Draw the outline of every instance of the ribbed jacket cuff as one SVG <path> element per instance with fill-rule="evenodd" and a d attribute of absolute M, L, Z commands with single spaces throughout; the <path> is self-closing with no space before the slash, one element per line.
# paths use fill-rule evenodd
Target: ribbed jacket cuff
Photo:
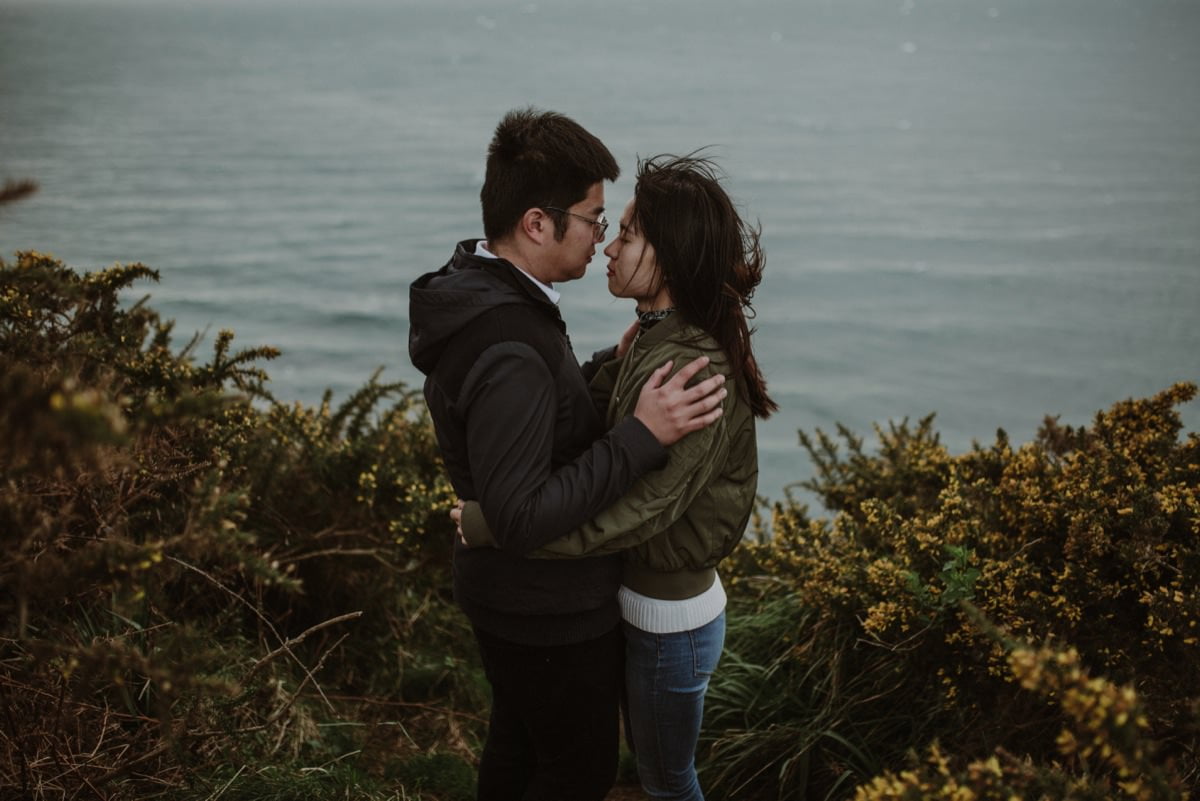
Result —
<path fill-rule="evenodd" d="M 479 504 L 475 503 L 469 503 L 464 506 L 461 524 L 463 535 L 469 547 L 473 548 L 487 546 L 495 546 L 496 542 Z"/>

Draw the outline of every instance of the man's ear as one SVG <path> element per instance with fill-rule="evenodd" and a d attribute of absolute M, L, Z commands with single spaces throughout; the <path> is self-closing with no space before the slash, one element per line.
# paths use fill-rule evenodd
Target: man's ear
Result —
<path fill-rule="evenodd" d="M 525 211 L 521 219 L 519 227 L 524 235 L 534 242 L 540 245 L 545 243 L 547 237 L 553 238 L 554 230 L 553 220 L 540 208 L 533 207 Z"/>

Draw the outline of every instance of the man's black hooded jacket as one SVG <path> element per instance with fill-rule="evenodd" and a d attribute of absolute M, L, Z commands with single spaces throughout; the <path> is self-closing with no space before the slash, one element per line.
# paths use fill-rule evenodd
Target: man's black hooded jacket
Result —
<path fill-rule="evenodd" d="M 504 639 L 527 644 L 548 645 L 581 641 L 604 634 L 620 619 L 615 599 L 621 576 L 619 556 L 554 560 L 524 557 L 538 544 L 533 534 L 550 519 L 561 531 L 575 528 L 620 498 L 639 476 L 666 463 L 666 451 L 641 422 L 630 416 L 605 433 L 603 415 L 592 399 L 586 379 L 572 351 L 558 308 L 532 281 L 509 262 L 475 255 L 476 240 L 459 243 L 450 261 L 438 271 L 424 275 L 411 285 L 409 351 L 414 365 L 426 375 L 424 393 L 452 485 L 462 500 L 478 500 L 500 548 L 469 549 L 455 542 L 454 595 L 474 625 Z"/>

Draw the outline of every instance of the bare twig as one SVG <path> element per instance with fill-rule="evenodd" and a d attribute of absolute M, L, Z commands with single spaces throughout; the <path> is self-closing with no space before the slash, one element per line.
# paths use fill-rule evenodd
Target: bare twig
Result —
<path fill-rule="evenodd" d="M 29 766 L 24 750 L 20 746 L 16 724 L 13 719 L 9 701 L 9 694 L 6 686 L 0 685 L 0 693 L 3 699 L 4 717 L 8 731 L 6 737 L 11 740 L 16 751 L 20 758 L 20 771 L 22 788 L 27 793 L 29 784 Z"/>
<path fill-rule="evenodd" d="M 219 589 L 233 598 L 252 612 L 271 632 L 280 643 L 285 642 L 283 638 L 260 609 L 251 604 L 243 597 L 227 587 L 209 573 L 176 557 L 167 555 L 167 559 L 203 577 Z"/>
<path fill-rule="evenodd" d="M 10 180 L 10 179 L 5 181 L 4 185 L 0 190 L 0 205 L 11 203 L 24 198 L 36 192 L 39 184 L 29 179 Z"/>
<path fill-rule="evenodd" d="M 334 695 L 330 698 L 341 701 L 355 701 L 372 706 L 390 706 L 427 711 L 450 718 L 463 718 L 481 723 L 487 723 L 487 718 L 474 713 L 453 709 L 443 705 L 375 698 L 359 696 Z"/>
<path fill-rule="evenodd" d="M 170 740 L 166 740 L 159 745 L 147 752 L 97 778 L 94 783 L 98 786 L 102 786 L 129 772 L 134 768 L 158 757 L 170 750 L 172 744 Z"/>
<path fill-rule="evenodd" d="M 212 730 L 186 734 L 191 739 L 212 737 L 230 734 L 245 734 L 263 731 L 278 722 L 282 717 L 294 704 L 299 697 L 310 680 L 332 712 L 335 711 L 333 706 L 311 673 L 320 670 L 327 658 L 349 635 L 347 634 L 338 639 L 322 656 L 315 667 L 308 674 L 284 704 L 262 723 L 229 731 L 223 730 Z"/>
<path fill-rule="evenodd" d="M 311 627 L 295 637 L 289 639 L 279 647 L 259 659 L 251 668 L 242 681 L 246 682 L 252 677 L 267 663 L 282 653 L 287 653 L 291 647 L 298 644 L 315 632 L 336 624 L 361 617 L 362 611 L 356 611 L 326 620 Z"/>
<path fill-rule="evenodd" d="M 328 657 L 349 635 L 344 633 L 320 658 L 316 666 L 310 671 L 306 669 L 306 676 L 288 702 L 265 723 L 264 727 L 274 723 L 292 706 L 310 680 L 317 691 L 325 702 L 331 713 L 337 712 L 334 707 L 314 677 L 313 673 L 319 671 Z"/>
<path fill-rule="evenodd" d="M 246 765 L 242 765 L 225 785 L 219 790 L 210 796 L 206 801 L 216 801 L 240 776 L 246 768 Z"/>
<path fill-rule="evenodd" d="M 240 595 L 234 592 L 208 573 L 199 568 L 173 556 L 166 556 L 167 559 L 179 565 L 200 575 L 224 592 L 232 597 L 248 609 L 262 622 L 281 645 L 283 652 L 288 654 L 306 674 L 307 679 L 311 679 L 324 699 L 325 697 L 308 668 L 291 650 L 288 644 L 258 607 L 250 603 Z M 326 703 L 332 711 L 333 708 L 326 697 Z"/>
<path fill-rule="evenodd" d="M 286 563 L 294 563 L 309 559 L 327 556 L 370 556 L 383 561 L 378 548 L 360 548 L 356 549 L 346 548 L 330 548 L 321 550 L 301 553 L 294 556 L 285 557 L 280 560 Z"/>

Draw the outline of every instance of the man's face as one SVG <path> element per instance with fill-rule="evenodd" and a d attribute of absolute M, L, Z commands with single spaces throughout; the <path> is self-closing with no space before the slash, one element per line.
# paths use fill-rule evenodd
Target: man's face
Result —
<path fill-rule="evenodd" d="M 596 226 L 586 220 L 596 220 L 603 214 L 605 201 L 603 182 L 597 182 L 590 187 L 585 198 L 567 209 L 568 214 L 563 215 L 565 230 L 561 239 L 548 241 L 547 262 L 552 282 L 574 280 L 582 277 L 597 247 Z"/>

